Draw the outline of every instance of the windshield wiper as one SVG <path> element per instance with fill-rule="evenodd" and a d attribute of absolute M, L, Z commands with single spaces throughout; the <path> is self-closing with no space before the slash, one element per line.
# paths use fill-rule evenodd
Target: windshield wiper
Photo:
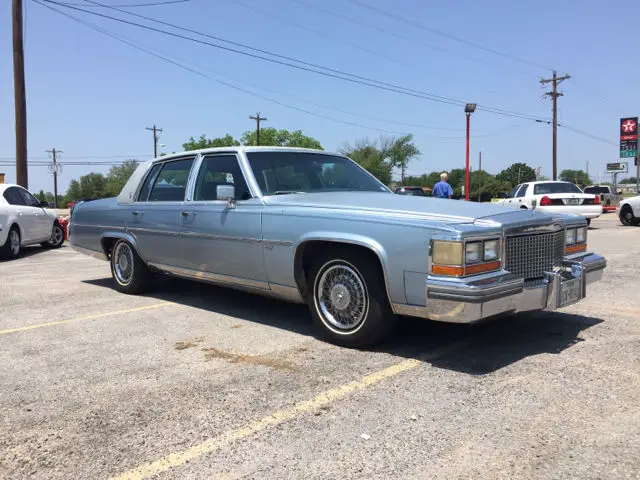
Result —
<path fill-rule="evenodd" d="M 293 194 L 305 194 L 306 192 L 290 190 L 281 190 L 271 193 L 274 195 Z"/>

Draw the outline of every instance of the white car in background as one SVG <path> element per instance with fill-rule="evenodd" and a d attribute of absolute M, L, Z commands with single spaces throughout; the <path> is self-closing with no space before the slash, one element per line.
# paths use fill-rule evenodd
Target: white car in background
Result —
<path fill-rule="evenodd" d="M 12 184 L 0 184 L 0 257 L 13 258 L 18 257 L 23 246 L 39 244 L 46 248 L 58 248 L 63 245 L 65 238 L 65 232 L 59 223 L 55 210 L 48 208 L 47 202 L 40 202 L 29 192 L 21 186 Z"/>
<path fill-rule="evenodd" d="M 576 185 L 570 182 L 560 181 L 535 181 L 518 185 L 506 196 L 507 197 L 495 203 L 502 205 L 525 209 L 533 209 L 549 213 L 570 214 L 579 215 L 585 217 L 589 225 L 592 218 L 598 217 L 602 214 L 603 210 L 599 195 L 586 194 Z"/>
<path fill-rule="evenodd" d="M 622 200 L 616 209 L 616 214 L 623 225 L 630 226 L 636 226 L 640 225 L 640 195 Z"/>

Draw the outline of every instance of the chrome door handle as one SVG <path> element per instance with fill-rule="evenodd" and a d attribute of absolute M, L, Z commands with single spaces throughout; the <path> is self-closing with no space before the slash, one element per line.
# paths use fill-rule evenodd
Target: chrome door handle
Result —
<path fill-rule="evenodd" d="M 182 216 L 186 217 L 190 215 L 194 215 L 195 217 L 195 212 L 191 212 L 183 211 L 181 213 Z"/>
<path fill-rule="evenodd" d="M 136 216 L 141 215 L 139 216 L 143 215 L 144 212 L 136 211 L 132 211 L 132 214 Z"/>

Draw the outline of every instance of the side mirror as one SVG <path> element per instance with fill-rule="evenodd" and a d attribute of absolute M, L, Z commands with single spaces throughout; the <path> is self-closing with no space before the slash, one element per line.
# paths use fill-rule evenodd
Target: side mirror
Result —
<path fill-rule="evenodd" d="M 43 208 L 51 208 L 51 207 L 48 201 L 40 201 L 39 204 L 40 207 Z"/>
<path fill-rule="evenodd" d="M 227 200 L 227 208 L 235 208 L 235 187 L 232 185 L 216 185 L 216 200 Z"/>

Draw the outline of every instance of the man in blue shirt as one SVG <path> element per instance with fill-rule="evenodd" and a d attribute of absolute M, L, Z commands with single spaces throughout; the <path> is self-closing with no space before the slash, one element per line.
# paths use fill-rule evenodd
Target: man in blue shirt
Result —
<path fill-rule="evenodd" d="M 451 187 L 447 182 L 448 176 L 446 172 L 442 172 L 440 176 L 441 180 L 434 186 L 433 190 L 432 195 L 437 198 L 451 198 L 453 194 L 453 191 Z"/>

